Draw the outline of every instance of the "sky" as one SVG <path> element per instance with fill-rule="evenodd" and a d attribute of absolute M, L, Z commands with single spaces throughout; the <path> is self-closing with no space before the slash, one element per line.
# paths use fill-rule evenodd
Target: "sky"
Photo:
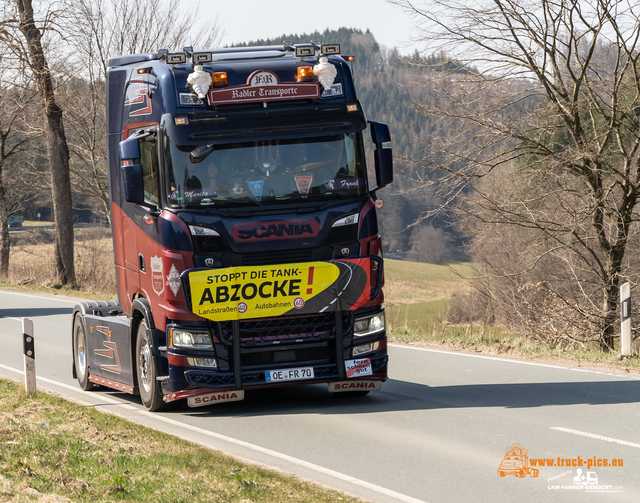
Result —
<path fill-rule="evenodd" d="M 403 54 L 412 53 L 417 47 L 410 44 L 411 33 L 415 33 L 412 19 L 401 9 L 382 0 L 347 0 L 314 2 L 290 0 L 200 0 L 199 15 L 207 16 L 206 11 L 213 18 L 217 13 L 225 33 L 221 45 L 232 45 L 238 42 L 277 37 L 287 33 L 304 33 L 345 27 L 371 31 L 379 44 L 391 48 L 395 46 Z M 182 4 L 195 5 L 198 0 L 183 0 Z M 296 42 L 310 42 L 307 40 L 300 40 Z M 332 43 L 327 39 L 324 43 Z"/>

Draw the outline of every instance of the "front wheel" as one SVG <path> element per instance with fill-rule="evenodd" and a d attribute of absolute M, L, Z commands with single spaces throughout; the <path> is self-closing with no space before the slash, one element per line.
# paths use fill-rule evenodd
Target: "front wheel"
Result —
<path fill-rule="evenodd" d="M 136 366 L 137 380 L 140 396 L 143 404 L 149 411 L 154 412 L 162 410 L 164 406 L 163 397 L 160 389 L 160 385 L 156 378 L 158 376 L 152 349 L 152 339 L 149 330 L 145 321 L 143 319 L 138 326 L 136 348 Z"/>
<path fill-rule="evenodd" d="M 80 387 L 82 390 L 87 391 L 95 389 L 95 386 L 89 379 L 87 341 L 84 328 L 84 321 L 82 316 L 79 314 L 74 318 L 73 331 L 73 343 L 74 361 L 77 379 Z"/>

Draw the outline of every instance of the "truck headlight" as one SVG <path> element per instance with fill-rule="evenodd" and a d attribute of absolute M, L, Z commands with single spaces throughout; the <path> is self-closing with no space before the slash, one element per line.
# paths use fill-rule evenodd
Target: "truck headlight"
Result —
<path fill-rule="evenodd" d="M 347 225 L 357 224 L 359 220 L 359 215 L 360 214 L 356 213 L 347 216 L 338 220 L 334 222 L 332 226 L 333 228 Z"/>
<path fill-rule="evenodd" d="M 211 337 L 209 333 L 199 332 L 194 332 L 176 329 L 170 329 L 170 347 L 204 350 L 208 350 L 213 348 Z"/>
<path fill-rule="evenodd" d="M 369 317 L 356 319 L 354 325 L 354 336 L 364 336 L 385 330 L 385 320 L 384 313 L 380 313 Z"/>

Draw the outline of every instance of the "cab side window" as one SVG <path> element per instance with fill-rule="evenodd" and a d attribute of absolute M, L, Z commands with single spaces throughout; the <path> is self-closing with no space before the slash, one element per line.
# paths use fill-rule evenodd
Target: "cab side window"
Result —
<path fill-rule="evenodd" d="M 159 181 L 158 162 L 156 142 L 140 141 L 140 155 L 141 153 L 140 163 L 142 167 L 144 195 L 146 201 L 157 206 L 159 205 Z"/>

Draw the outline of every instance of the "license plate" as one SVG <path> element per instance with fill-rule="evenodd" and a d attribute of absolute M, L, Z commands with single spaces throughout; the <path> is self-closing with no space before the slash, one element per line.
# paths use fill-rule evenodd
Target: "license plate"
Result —
<path fill-rule="evenodd" d="M 314 371 L 313 367 L 306 367 L 304 368 L 284 369 L 282 370 L 266 371 L 266 382 L 277 382 L 312 379 L 314 378 Z"/>

